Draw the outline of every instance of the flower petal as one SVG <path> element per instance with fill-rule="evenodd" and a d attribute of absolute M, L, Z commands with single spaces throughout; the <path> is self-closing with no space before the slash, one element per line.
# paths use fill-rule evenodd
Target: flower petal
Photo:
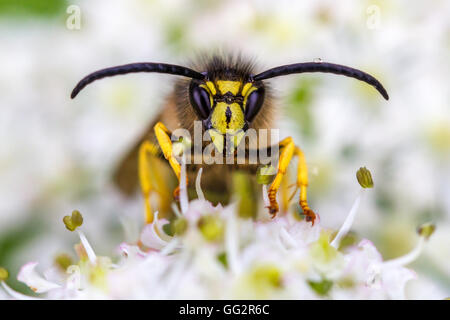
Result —
<path fill-rule="evenodd" d="M 169 236 L 165 237 L 165 234 L 161 227 L 158 226 L 158 222 L 161 226 L 165 223 L 169 222 L 165 219 L 158 219 L 158 214 L 156 211 L 154 222 L 145 226 L 141 234 L 140 240 L 147 247 L 159 250 L 166 246 L 170 238 Z"/>
<path fill-rule="evenodd" d="M 24 283 L 29 287 L 36 293 L 43 293 L 61 287 L 61 286 L 55 283 L 51 282 L 47 280 L 41 276 L 35 271 L 35 267 L 37 266 L 38 262 L 31 262 L 26 264 L 21 268 L 17 278 L 20 281 Z"/>

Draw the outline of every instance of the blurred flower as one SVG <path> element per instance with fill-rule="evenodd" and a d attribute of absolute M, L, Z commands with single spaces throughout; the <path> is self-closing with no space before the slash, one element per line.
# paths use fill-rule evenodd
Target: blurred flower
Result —
<path fill-rule="evenodd" d="M 418 229 L 420 240 L 416 248 L 409 253 L 396 259 L 384 261 L 377 249 L 369 240 L 364 239 L 356 245 L 339 250 L 339 244 L 350 228 L 356 211 L 355 206 L 332 242 L 332 231 L 323 227 L 319 223 L 312 225 L 295 214 L 287 213 L 267 222 L 242 218 L 237 214 L 235 203 L 226 207 L 214 206 L 206 200 L 198 199 L 186 203 L 182 216 L 170 222 L 156 216 L 153 223 L 146 225 L 142 231 L 139 242 L 135 244 L 124 243 L 118 246 L 121 257 L 117 264 L 113 264 L 110 258 L 97 256 L 83 233 L 77 229 L 81 242 L 77 250 L 79 262 L 64 269 L 60 268 L 45 273 L 44 278 L 35 270 L 37 263 L 31 262 L 23 266 L 17 280 L 24 282 L 34 291 L 49 299 L 229 299 L 237 298 L 260 299 L 405 299 L 405 283 L 416 276 L 413 271 L 405 267 L 419 256 L 425 242 L 434 231 L 434 226 L 427 224 Z M 2 270 L 2 286 L 11 297 L 19 299 L 28 297 L 12 291 L 4 281 L 8 272 Z M 187 197 L 186 190 L 182 188 L 180 198 Z M 182 186 L 186 177 L 182 174 Z"/>

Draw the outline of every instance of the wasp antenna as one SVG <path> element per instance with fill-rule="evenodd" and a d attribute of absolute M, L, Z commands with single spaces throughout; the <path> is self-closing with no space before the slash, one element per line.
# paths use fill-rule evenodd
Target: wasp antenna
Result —
<path fill-rule="evenodd" d="M 169 74 L 183 76 L 196 79 L 202 80 L 206 77 L 202 74 L 186 67 L 175 65 L 160 63 L 150 63 L 144 62 L 142 63 L 134 63 L 118 66 L 102 69 L 92 73 L 80 80 L 73 90 L 71 94 L 71 99 L 75 98 L 80 91 L 89 84 L 95 81 L 103 78 L 117 75 L 121 75 L 130 73 L 145 72 L 152 72 Z"/>
<path fill-rule="evenodd" d="M 337 64 L 322 62 L 308 62 L 306 63 L 300 63 L 280 66 L 265 71 L 253 77 L 255 81 L 263 80 L 275 77 L 293 74 L 312 72 L 332 73 L 358 79 L 358 80 L 363 81 L 375 87 L 382 96 L 387 100 L 390 100 L 387 92 L 380 82 L 372 76 L 360 70 Z"/>

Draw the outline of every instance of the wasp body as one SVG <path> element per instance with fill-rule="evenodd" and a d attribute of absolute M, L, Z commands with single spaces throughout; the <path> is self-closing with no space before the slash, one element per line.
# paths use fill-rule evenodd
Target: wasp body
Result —
<path fill-rule="evenodd" d="M 307 72 L 320 72 L 333 73 L 355 78 L 372 85 L 388 100 L 387 92 L 375 78 L 359 70 L 340 65 L 322 62 L 301 63 L 276 67 L 256 75 L 254 64 L 240 57 L 228 56 L 212 56 L 189 68 L 174 65 L 155 63 L 136 63 L 99 70 L 83 78 L 74 89 L 71 96 L 73 98 L 89 83 L 105 77 L 135 72 L 154 72 L 171 74 L 183 77 L 176 82 L 173 93 L 160 113 L 120 164 L 114 176 L 114 180 L 119 189 L 126 194 L 133 194 L 139 180 L 146 204 L 147 222 L 153 221 L 153 211 L 150 204 L 150 194 L 157 193 L 160 197 L 160 210 L 168 212 L 172 191 L 176 199 L 179 191 L 175 177 L 180 180 L 182 154 L 189 156 L 187 167 L 188 173 L 188 183 L 191 187 L 195 181 L 195 172 L 201 167 L 203 171 L 203 184 L 208 194 L 219 195 L 218 200 L 225 203 L 229 200 L 232 172 L 236 170 L 247 172 L 249 178 L 253 179 L 260 162 L 249 163 L 249 155 L 255 150 L 277 155 L 276 171 L 268 189 L 269 211 L 274 217 L 279 210 L 276 196 L 292 157 L 298 156 L 298 165 L 296 186 L 300 189 L 299 203 L 307 220 L 313 223 L 316 216 L 307 203 L 307 192 L 308 181 L 306 161 L 302 151 L 289 137 L 276 143 L 276 147 L 269 138 L 263 145 L 259 136 L 261 129 L 273 129 L 274 105 L 270 88 L 264 80 L 283 75 Z M 191 136 L 207 134 L 210 139 L 192 142 L 173 134 L 179 128 L 184 129 Z M 243 151 L 244 161 L 236 161 L 239 149 Z M 168 166 L 161 165 L 161 160 L 169 165 L 175 176 L 167 171 Z M 255 133 L 254 139 L 245 139 L 250 131 Z M 181 153 L 174 146 L 183 145 Z M 209 161 L 212 157 L 217 161 Z"/>

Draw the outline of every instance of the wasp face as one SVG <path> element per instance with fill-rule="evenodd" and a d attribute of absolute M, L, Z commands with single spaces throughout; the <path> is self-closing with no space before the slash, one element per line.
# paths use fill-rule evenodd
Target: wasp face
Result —
<path fill-rule="evenodd" d="M 265 90 L 261 81 L 259 83 L 229 80 L 204 81 L 192 80 L 190 87 L 190 101 L 193 108 L 196 113 L 203 121 L 204 129 L 208 131 L 218 152 L 229 154 L 233 153 L 236 148 L 240 143 L 251 123 L 260 110 L 263 104 Z"/>

